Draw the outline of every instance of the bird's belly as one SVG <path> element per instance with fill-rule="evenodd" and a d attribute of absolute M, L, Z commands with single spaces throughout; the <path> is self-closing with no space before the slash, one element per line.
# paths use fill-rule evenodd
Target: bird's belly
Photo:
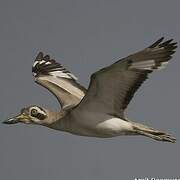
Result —
<path fill-rule="evenodd" d="M 132 131 L 132 128 L 130 123 L 126 121 L 116 117 L 105 114 L 99 113 L 92 113 L 88 112 L 88 113 L 76 116 L 75 115 L 71 121 L 72 122 L 71 127 L 71 133 L 86 136 L 105 137 L 112 137 L 120 135 L 124 135 L 127 134 Z"/>
<path fill-rule="evenodd" d="M 131 131 L 132 128 L 130 123 L 126 121 L 119 118 L 113 117 L 113 118 L 106 120 L 103 122 L 98 123 L 96 127 L 97 130 L 108 135 L 116 136 L 119 135 L 124 135 Z"/>

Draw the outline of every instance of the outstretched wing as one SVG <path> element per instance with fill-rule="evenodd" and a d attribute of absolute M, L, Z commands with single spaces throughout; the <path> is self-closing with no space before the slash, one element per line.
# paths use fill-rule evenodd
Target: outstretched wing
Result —
<path fill-rule="evenodd" d="M 157 69 L 161 69 L 165 67 L 165 66 L 171 58 L 173 53 L 177 46 L 175 45 L 178 43 L 172 43 L 173 39 L 163 42 L 163 37 L 153 44 L 147 48 L 143 50 L 120 60 L 113 64 L 108 67 L 102 69 L 92 75 L 88 90 L 85 96 L 80 103 L 76 108 L 76 110 L 86 110 L 96 112 L 101 112 L 114 115 L 114 116 L 118 116 L 122 118 L 124 117 L 124 112 L 135 93 L 142 83 L 148 78 L 148 74 L 152 72 Z"/>
<path fill-rule="evenodd" d="M 84 96 L 86 91 L 86 89 L 78 83 L 77 82 L 77 78 L 60 64 L 55 61 L 56 60 L 50 59 L 49 55 L 44 56 L 42 52 L 40 52 L 37 56 L 34 62 L 32 69 L 33 75 L 35 78 L 35 82 L 41 85 L 46 88 L 54 94 L 57 98 L 63 109 L 72 107 L 78 104 Z"/>

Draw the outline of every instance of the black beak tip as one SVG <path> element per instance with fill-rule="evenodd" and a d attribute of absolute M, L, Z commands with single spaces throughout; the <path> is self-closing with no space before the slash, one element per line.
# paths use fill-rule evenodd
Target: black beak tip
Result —
<path fill-rule="evenodd" d="M 9 119 L 2 122 L 4 124 L 13 124 L 18 123 L 17 119 L 11 118 L 13 119 Z"/>

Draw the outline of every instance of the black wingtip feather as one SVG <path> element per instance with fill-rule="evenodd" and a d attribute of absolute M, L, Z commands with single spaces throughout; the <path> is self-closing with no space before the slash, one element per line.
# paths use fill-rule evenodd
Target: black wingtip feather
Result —
<path fill-rule="evenodd" d="M 153 48 L 157 46 L 159 44 L 164 40 L 164 37 L 161 37 L 161 38 L 157 40 L 157 41 L 150 46 L 149 47 L 149 48 Z"/>
<path fill-rule="evenodd" d="M 162 42 L 164 38 L 162 38 L 160 39 L 153 44 L 154 45 L 149 46 L 150 49 L 157 48 L 158 50 L 158 47 L 162 54 L 161 48 L 163 48 L 165 52 L 166 52 L 168 56 L 170 56 L 168 60 L 171 59 L 171 55 L 175 53 L 175 49 L 177 48 L 177 42 L 173 42 L 173 39 L 170 39 L 166 41 Z M 157 49 L 156 52 L 158 52 Z M 163 62 L 165 60 L 164 58 Z"/>
<path fill-rule="evenodd" d="M 148 47 L 151 48 L 160 47 L 158 48 L 164 47 L 165 49 L 172 50 L 177 48 L 177 42 L 171 42 L 175 39 L 170 39 L 164 42 L 162 42 L 164 39 L 164 37 L 161 38 L 154 43 L 150 46 Z"/>
<path fill-rule="evenodd" d="M 42 60 L 43 58 L 43 52 L 40 51 L 37 56 L 35 60 L 38 61 Z"/>
<path fill-rule="evenodd" d="M 46 61 L 50 60 L 50 56 L 48 55 L 47 55 L 42 58 Z"/>
<path fill-rule="evenodd" d="M 169 39 L 171 40 L 168 40 L 160 44 L 159 43 L 159 47 L 164 47 L 172 44 L 171 41 L 172 43 L 173 39 Z"/>
<path fill-rule="evenodd" d="M 52 72 L 60 72 L 66 74 L 66 79 L 67 78 L 71 79 L 72 80 L 76 80 L 78 79 L 65 68 L 59 63 L 57 62 L 48 55 L 45 55 L 41 52 L 39 52 L 36 58 L 32 67 L 32 71 L 34 76 L 36 77 L 40 75 L 51 75 Z M 65 76 L 61 76 L 64 77 L 65 77 Z"/>

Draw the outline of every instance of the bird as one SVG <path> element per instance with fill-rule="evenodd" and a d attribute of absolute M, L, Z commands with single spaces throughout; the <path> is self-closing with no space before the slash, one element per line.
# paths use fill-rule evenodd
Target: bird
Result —
<path fill-rule="evenodd" d="M 58 62 L 42 52 L 39 52 L 32 67 L 32 72 L 36 83 L 48 89 L 57 99 L 60 105 L 59 111 L 53 111 L 37 105 L 33 105 L 22 108 L 18 115 L 3 121 L 4 124 L 13 124 L 21 122 L 20 123 L 41 125 L 56 130 L 66 132 L 76 135 L 99 138 L 110 138 L 123 135 L 139 135 L 151 138 L 154 140 L 175 143 L 177 139 L 167 133 L 131 120 L 127 117 L 126 112 L 127 108 L 135 93 L 152 72 L 165 68 L 177 48 L 177 43 L 172 39 L 166 40 L 162 37 L 146 48 L 119 60 L 112 64 L 99 70 L 91 75 L 89 85 L 87 89 L 79 83 L 76 76 L 74 75 Z"/>

